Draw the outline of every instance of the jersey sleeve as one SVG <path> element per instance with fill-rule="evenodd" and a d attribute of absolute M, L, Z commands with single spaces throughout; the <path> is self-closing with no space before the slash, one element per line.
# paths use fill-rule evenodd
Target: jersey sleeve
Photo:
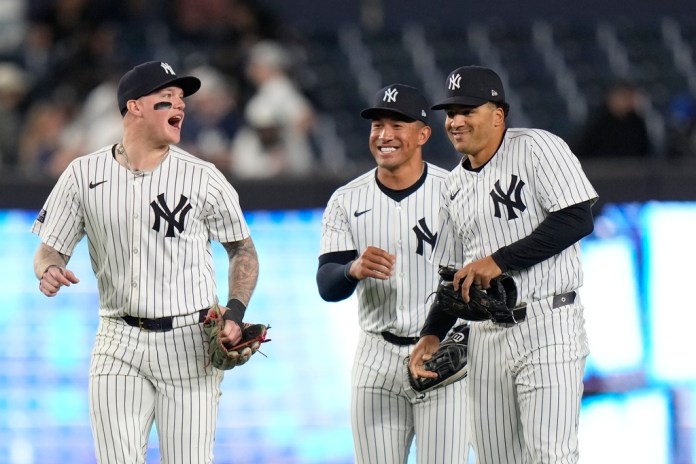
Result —
<path fill-rule="evenodd" d="M 322 232 L 320 250 L 320 254 L 343 251 L 356 250 L 356 246 L 353 240 L 350 223 L 347 216 L 345 208 L 341 201 L 343 196 L 339 194 L 334 194 L 329 201 L 322 218 Z"/>
<path fill-rule="evenodd" d="M 537 159 L 536 174 L 539 184 L 538 190 L 539 198 L 546 209 L 552 212 L 587 201 L 594 203 L 598 197 L 597 193 L 584 172 L 578 159 L 572 152 L 565 141 L 555 135 L 541 131 L 535 138 L 534 155 Z"/>
<path fill-rule="evenodd" d="M 31 232 L 40 237 L 42 242 L 64 255 L 71 256 L 75 247 L 85 234 L 84 217 L 84 210 L 77 186 L 74 167 L 71 165 L 59 178 L 39 213 L 32 226 Z"/>
<path fill-rule="evenodd" d="M 244 239 L 250 236 L 250 232 L 239 201 L 239 197 L 237 192 L 220 171 L 213 169 L 210 177 L 208 198 L 209 206 L 206 217 L 206 221 L 209 231 L 211 239 L 221 243 L 236 242 Z"/>
<path fill-rule="evenodd" d="M 464 254 L 462 241 L 454 229 L 454 224 L 451 218 L 450 209 L 450 196 L 448 187 L 449 183 L 442 183 L 441 194 L 441 201 L 438 216 L 438 234 L 436 243 L 430 258 L 431 262 L 437 266 L 448 266 L 463 267 Z"/>

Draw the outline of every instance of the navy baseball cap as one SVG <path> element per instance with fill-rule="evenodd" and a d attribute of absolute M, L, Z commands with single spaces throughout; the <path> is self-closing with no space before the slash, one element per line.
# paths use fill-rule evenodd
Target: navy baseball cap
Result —
<path fill-rule="evenodd" d="M 505 94 L 502 82 L 498 74 L 491 69 L 479 66 L 472 65 L 458 68 L 451 72 L 446 81 L 447 85 L 446 98 L 433 106 L 433 110 L 442 109 L 449 105 L 459 105 L 477 107 L 488 102 L 492 102 L 503 108 L 506 114 L 509 109 L 509 105 L 505 100 Z"/>
<path fill-rule="evenodd" d="M 171 66 L 165 62 L 154 61 L 141 64 L 133 68 L 123 75 L 119 82 L 117 94 L 119 108 L 122 115 L 126 114 L 128 100 L 135 100 L 165 87 L 174 86 L 181 88 L 184 92 L 185 97 L 195 93 L 201 87 L 201 82 L 198 78 L 191 76 L 186 76 L 178 77 Z"/>
<path fill-rule="evenodd" d="M 361 116 L 366 119 L 372 119 L 381 112 L 391 112 L 399 114 L 413 120 L 418 120 L 428 125 L 428 103 L 423 95 L 414 87 L 402 84 L 396 83 L 387 86 L 379 90 L 375 95 L 373 106 L 361 111 Z"/>

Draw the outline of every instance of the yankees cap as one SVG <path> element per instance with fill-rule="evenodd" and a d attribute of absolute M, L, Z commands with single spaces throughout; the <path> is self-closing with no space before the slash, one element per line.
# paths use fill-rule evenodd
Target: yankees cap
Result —
<path fill-rule="evenodd" d="M 403 84 L 396 83 L 387 86 L 381 89 L 375 94 L 373 106 L 365 109 L 360 112 L 361 116 L 366 119 L 372 119 L 381 112 L 391 112 L 399 114 L 413 120 L 418 120 L 428 125 L 428 103 L 424 96 L 414 87 Z"/>
<path fill-rule="evenodd" d="M 123 75 L 119 82 L 117 94 L 119 108 L 122 115 L 126 114 L 128 100 L 135 100 L 165 87 L 172 86 L 180 87 L 184 92 L 185 97 L 193 94 L 198 91 L 201 85 L 201 81 L 197 78 L 192 76 L 187 76 L 177 77 L 172 67 L 165 62 L 151 61 L 136 66 Z"/>
<path fill-rule="evenodd" d="M 460 105 L 477 107 L 488 102 L 492 102 L 503 108 L 506 114 L 509 109 L 509 105 L 505 100 L 505 94 L 502 82 L 497 73 L 491 69 L 479 66 L 472 65 L 460 67 L 450 73 L 446 81 L 447 85 L 446 98 L 432 107 L 433 110 L 442 109 L 449 105 Z"/>

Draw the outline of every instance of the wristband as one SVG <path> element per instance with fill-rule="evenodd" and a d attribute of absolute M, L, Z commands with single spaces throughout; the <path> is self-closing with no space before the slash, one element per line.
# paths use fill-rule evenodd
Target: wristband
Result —
<path fill-rule="evenodd" d="M 354 260 L 352 260 L 346 264 L 344 268 L 344 276 L 348 281 L 352 283 L 356 283 L 360 280 L 354 277 L 350 274 L 350 269 Z"/>
<path fill-rule="evenodd" d="M 225 311 L 222 317 L 225 320 L 229 320 L 234 322 L 242 328 L 242 322 L 246 308 L 246 306 L 240 300 L 233 298 L 228 301 L 227 305 L 228 311 Z"/>

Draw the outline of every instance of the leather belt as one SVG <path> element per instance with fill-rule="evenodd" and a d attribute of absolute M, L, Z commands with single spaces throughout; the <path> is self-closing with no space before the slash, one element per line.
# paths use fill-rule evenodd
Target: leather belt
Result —
<path fill-rule="evenodd" d="M 165 332 L 173 329 L 173 321 L 175 317 L 182 317 L 180 316 L 172 316 L 157 318 L 143 318 L 126 315 L 121 317 L 128 325 L 139 328 L 142 330 L 160 332 Z M 198 321 L 199 323 L 204 321 L 210 308 L 206 308 L 198 311 Z"/>
<path fill-rule="evenodd" d="M 553 296 L 552 309 L 555 309 L 563 306 L 568 305 L 573 303 L 576 297 L 576 291 L 571 291 L 566 293 L 561 294 Z"/>
<path fill-rule="evenodd" d="M 511 310 L 510 314 L 504 314 L 496 313 L 492 319 L 495 323 L 504 324 L 516 324 L 522 321 L 526 318 L 526 305 L 518 307 Z M 552 302 L 552 309 L 559 308 L 573 303 L 576 297 L 576 291 L 571 291 L 562 294 L 554 295 Z"/>
<path fill-rule="evenodd" d="M 525 305 L 513 308 L 509 314 L 497 314 L 493 317 L 493 321 L 497 323 L 508 324 L 516 324 L 525 320 L 526 316 L 526 303 Z"/>
<path fill-rule="evenodd" d="M 403 337 L 395 335 L 387 331 L 382 331 L 381 335 L 386 341 L 395 345 L 404 346 L 409 345 L 413 345 L 417 343 L 420 337 Z"/>

